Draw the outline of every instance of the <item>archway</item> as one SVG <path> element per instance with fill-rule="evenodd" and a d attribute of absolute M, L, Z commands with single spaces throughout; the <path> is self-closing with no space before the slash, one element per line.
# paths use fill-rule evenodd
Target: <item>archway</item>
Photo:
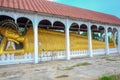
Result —
<path fill-rule="evenodd" d="M 21 32 L 24 36 L 26 34 L 27 30 L 31 27 L 32 29 L 33 26 L 32 21 L 29 19 L 25 17 L 21 17 L 17 19 L 17 23 L 19 27 L 19 32 Z"/>
<path fill-rule="evenodd" d="M 28 18 L 24 17 L 19 17 L 17 20 L 17 24 L 19 28 L 18 32 L 19 31 L 20 34 L 21 32 L 21 36 L 24 36 L 24 44 L 23 42 L 18 44 L 15 44 L 17 49 L 23 49 L 24 47 L 25 53 L 33 53 L 34 51 L 34 40 L 33 29 L 33 25 L 32 21 Z"/>
<path fill-rule="evenodd" d="M 59 51 L 63 50 L 61 51 L 65 50 L 65 33 L 64 35 L 65 26 L 62 22 L 58 21 L 55 21 L 53 24 L 53 26 L 50 21 L 46 20 L 42 20 L 41 22 L 40 20 L 39 27 L 39 53 L 41 53 L 41 51 Z"/>
<path fill-rule="evenodd" d="M 118 45 L 118 30 L 115 28 L 113 28 L 113 36 L 115 47 L 119 46 Z"/>
<path fill-rule="evenodd" d="M 79 44 L 80 50 L 88 50 L 88 39 L 87 26 L 86 24 L 81 24 L 80 27 L 80 38 L 79 39 L 80 43 Z"/>
<path fill-rule="evenodd" d="M 80 34 L 80 32 L 79 25 L 76 23 L 72 23 L 70 27 L 70 30 L 69 31 L 76 34 Z"/>
<path fill-rule="evenodd" d="M 95 50 L 93 49 L 98 49 L 99 47 L 98 48 L 99 42 L 98 41 L 100 37 L 99 34 L 99 32 L 96 25 L 92 25 L 91 27 L 91 31 L 92 43 L 92 49 Z M 96 46 L 96 44 L 97 44 L 97 45 Z"/>
<path fill-rule="evenodd" d="M 41 28 L 45 29 L 49 29 L 52 25 L 50 21 L 45 19 L 46 20 L 41 20 L 39 23 L 38 27 Z"/>
<path fill-rule="evenodd" d="M 3 26 L 2 24 L 7 20 L 9 20 L 9 21 L 14 21 L 14 19 L 11 17 L 6 15 L 0 15 L 0 28 L 2 28 Z M 0 33 L 0 45 L 3 39 L 3 36 L 2 33 Z M 8 27 L 13 27 L 9 25 L 4 25 Z M 1 31 L 0 31 L 1 32 Z"/>
<path fill-rule="evenodd" d="M 99 26 L 98 31 L 99 37 L 98 42 L 99 40 L 99 45 L 101 46 L 96 45 L 101 49 L 105 49 L 106 45 L 105 44 L 105 28 L 103 26 Z"/>
<path fill-rule="evenodd" d="M 80 35 L 84 36 L 88 36 L 87 33 L 87 25 L 85 24 L 81 24 L 80 27 Z"/>
<path fill-rule="evenodd" d="M 97 27 L 96 25 L 92 25 L 91 27 L 92 39 L 99 40 L 99 36 L 98 32 Z"/>
<path fill-rule="evenodd" d="M 9 27 L 14 28 L 13 25 L 9 25 L 13 22 L 15 21 L 12 17 L 5 15 L 0 15 L 0 28 L 5 27 Z M 2 34 L 0 32 L 0 44 L 3 38 Z M 7 22 L 11 23 L 9 24 L 6 24 L 5 22 L 9 23 Z M 4 24 L 4 25 L 3 26 L 3 24 Z"/>
<path fill-rule="evenodd" d="M 62 22 L 58 21 L 55 21 L 53 24 L 53 25 L 52 29 L 59 32 L 65 32 L 65 26 Z"/>
<path fill-rule="evenodd" d="M 113 30 L 110 26 L 108 29 L 108 38 L 109 46 L 110 48 L 114 48 L 115 47 L 114 36 Z"/>
<path fill-rule="evenodd" d="M 103 26 L 99 26 L 98 30 L 100 38 L 99 36 L 99 40 L 105 42 L 105 30 Z"/>
<path fill-rule="evenodd" d="M 47 38 L 50 38 L 48 37 L 47 37 L 49 33 L 50 29 L 50 28 L 52 25 L 50 21 L 46 19 L 42 20 L 41 20 L 38 25 L 38 44 L 39 42 L 38 47 L 38 52 L 41 53 L 41 51 L 47 50 L 49 46 L 48 45 L 50 44 L 46 44 L 49 42 Z"/>
<path fill-rule="evenodd" d="M 10 20 L 15 21 L 12 17 L 5 15 L 0 15 L 0 22 L 6 20 Z"/>
<path fill-rule="evenodd" d="M 15 21 L 12 17 L 4 15 L 0 15 L 0 27 L 6 26 L 6 27 L 16 28 L 17 30 L 16 26 L 17 27 L 14 22 Z M 12 23 L 13 23 L 13 24 L 12 25 Z M 13 26 L 14 26 L 15 27 L 13 27 Z"/>
<path fill-rule="evenodd" d="M 78 43 L 80 38 L 79 33 L 80 35 L 80 31 L 79 26 L 77 23 L 72 23 L 69 30 L 70 34 L 70 50 L 79 50 L 81 48 L 77 46 L 81 45 L 79 44 Z M 79 38 L 77 37 L 78 35 L 79 37 Z"/>
<path fill-rule="evenodd" d="M 0 51 L 6 51 L 6 54 L 8 54 L 10 50 L 11 51 L 14 53 L 13 51 L 17 50 L 18 48 L 17 49 L 15 44 L 19 44 L 20 40 L 21 39 L 17 39 L 21 36 L 20 35 L 18 32 L 18 25 L 16 24 L 14 19 L 8 16 L 2 15 L 0 17 L 0 44 L 1 42 L 0 47 Z"/>

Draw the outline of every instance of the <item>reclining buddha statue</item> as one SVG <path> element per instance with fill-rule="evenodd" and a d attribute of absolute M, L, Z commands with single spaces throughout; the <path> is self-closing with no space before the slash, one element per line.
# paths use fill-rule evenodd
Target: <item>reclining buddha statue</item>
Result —
<path fill-rule="evenodd" d="M 1 37 L 0 42 L 0 56 L 1 54 L 16 53 L 24 53 L 24 49 L 22 49 L 16 50 L 15 45 L 16 44 L 23 43 L 24 46 L 24 40 L 25 40 L 24 36 L 22 36 L 19 32 L 18 34 L 17 26 L 13 21 L 7 20 L 0 23 L 0 37 L 1 35 L 0 39 Z"/>

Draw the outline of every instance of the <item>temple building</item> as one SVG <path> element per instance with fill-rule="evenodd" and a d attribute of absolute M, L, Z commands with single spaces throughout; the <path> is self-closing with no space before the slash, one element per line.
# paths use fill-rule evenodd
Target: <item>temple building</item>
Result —
<path fill-rule="evenodd" d="M 97 12 L 89 10 L 61 4 L 54 2 L 46 0 L 0 0 L 0 53 L 0 65 L 8 64 L 23 63 L 31 62 L 34 63 L 38 63 L 41 61 L 45 61 L 61 59 L 65 59 L 69 60 L 73 58 L 86 57 L 84 56 L 92 57 L 96 55 L 108 55 L 112 53 L 120 53 L 120 19 L 117 17 L 113 15 Z M 100 36 L 98 37 L 94 37 L 94 40 L 92 34 L 97 34 Z M 22 34 L 18 36 L 19 31 L 21 31 L 23 30 Z M 80 35 L 86 32 L 86 36 Z M 15 31 L 13 30 L 17 30 L 17 32 Z"/>

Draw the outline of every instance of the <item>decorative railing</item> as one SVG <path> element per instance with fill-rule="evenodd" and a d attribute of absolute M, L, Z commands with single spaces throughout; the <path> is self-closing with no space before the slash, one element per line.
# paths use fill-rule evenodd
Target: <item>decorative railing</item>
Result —
<path fill-rule="evenodd" d="M 76 58 L 83 57 L 87 57 L 88 55 L 88 50 L 72 50 L 70 54 L 71 54 L 71 58 Z"/>
<path fill-rule="evenodd" d="M 116 48 L 110 48 L 109 51 L 110 54 L 114 53 L 118 53 L 118 49 Z"/>
<path fill-rule="evenodd" d="M 0 55 L 0 65 L 12 64 L 27 63 L 34 63 L 34 54 L 28 53 L 21 55 L 8 54 L 4 54 Z M 66 52 L 64 51 L 44 51 L 40 53 L 38 57 L 39 61 L 39 62 L 44 61 L 50 61 L 55 60 L 66 59 Z M 72 58 L 76 58 L 85 57 L 89 56 L 89 51 L 87 50 L 71 50 L 70 53 L 70 57 Z M 105 49 L 93 49 L 93 53 L 94 57 L 96 55 L 104 55 L 105 53 Z M 116 48 L 110 48 L 109 51 L 111 53 L 117 53 L 118 51 L 118 49 Z"/>
<path fill-rule="evenodd" d="M 25 53 L 27 54 L 21 55 L 7 54 L 6 55 L 4 54 L 0 55 L 0 65 L 13 64 L 26 63 L 33 62 L 34 58 L 33 59 L 33 54 L 28 53 L 30 54 Z"/>
<path fill-rule="evenodd" d="M 105 49 L 93 49 L 93 55 L 104 55 L 105 53 Z"/>
<path fill-rule="evenodd" d="M 39 56 L 39 61 L 47 61 L 61 59 L 66 59 L 66 52 L 64 51 L 43 51 L 45 52 L 41 52 L 41 54 Z M 85 57 L 88 56 L 88 50 L 73 50 L 71 51 L 70 52 L 70 57 L 73 58 Z"/>
<path fill-rule="evenodd" d="M 61 59 L 65 59 L 66 57 L 65 51 L 44 51 L 43 53 L 42 51 L 40 55 L 39 53 L 39 61 L 47 61 Z"/>

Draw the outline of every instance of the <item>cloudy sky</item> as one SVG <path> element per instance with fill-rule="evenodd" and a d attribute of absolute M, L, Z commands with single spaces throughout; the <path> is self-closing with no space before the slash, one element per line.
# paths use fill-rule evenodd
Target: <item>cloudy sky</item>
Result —
<path fill-rule="evenodd" d="M 114 15 L 120 18 L 120 0 L 50 0 L 52 1 L 60 3 L 74 6 L 78 7 L 92 10 L 105 13 Z"/>

